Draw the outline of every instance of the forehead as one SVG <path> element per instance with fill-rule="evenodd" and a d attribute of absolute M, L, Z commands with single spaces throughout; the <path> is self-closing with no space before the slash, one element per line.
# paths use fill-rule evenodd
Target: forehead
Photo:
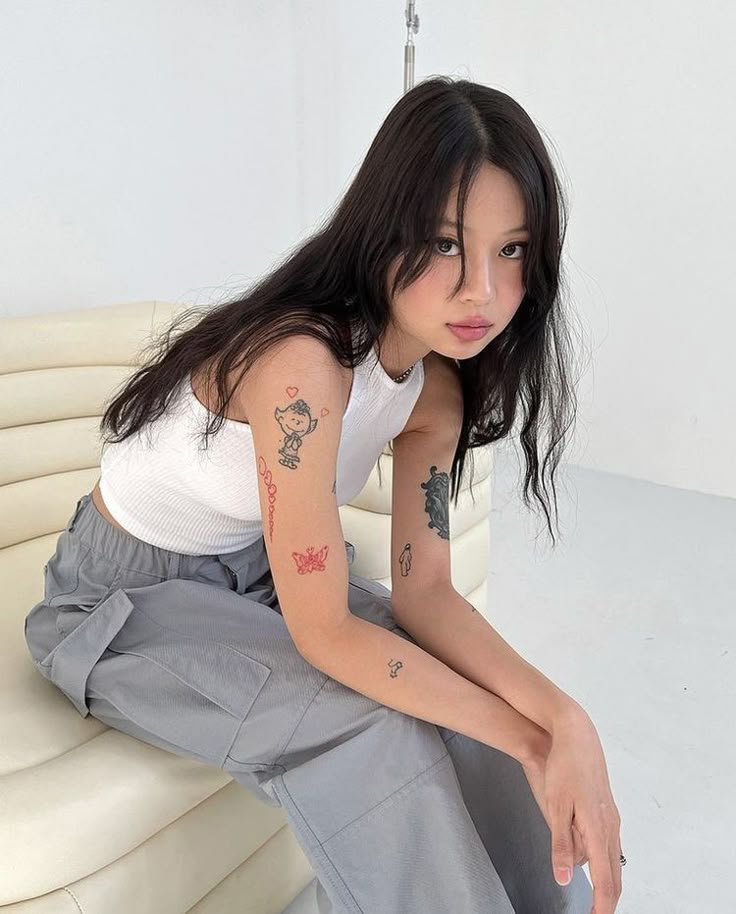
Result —
<path fill-rule="evenodd" d="M 440 223 L 441 227 L 446 227 L 455 228 L 457 224 L 456 220 L 452 220 L 444 216 Z M 528 226 L 525 224 L 508 229 L 505 234 L 511 234 L 526 231 L 528 231 Z M 464 228 L 472 234 L 473 229 L 465 223 Z"/>
<path fill-rule="evenodd" d="M 508 233 L 513 232 L 524 231 L 527 215 L 524 195 L 516 179 L 508 172 L 486 162 L 480 168 L 469 186 L 465 207 L 466 230 L 471 234 L 474 230 L 479 232 L 490 227 L 499 228 Z M 453 186 L 442 212 L 442 225 L 456 225 L 457 220 L 459 185 L 457 181 Z"/>

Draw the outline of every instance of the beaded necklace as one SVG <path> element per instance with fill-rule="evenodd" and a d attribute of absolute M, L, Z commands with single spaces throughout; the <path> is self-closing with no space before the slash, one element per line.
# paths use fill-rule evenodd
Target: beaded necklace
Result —
<path fill-rule="evenodd" d="M 396 383 L 400 383 L 413 369 L 415 365 L 412 365 L 404 372 L 397 377 L 391 379 Z"/>

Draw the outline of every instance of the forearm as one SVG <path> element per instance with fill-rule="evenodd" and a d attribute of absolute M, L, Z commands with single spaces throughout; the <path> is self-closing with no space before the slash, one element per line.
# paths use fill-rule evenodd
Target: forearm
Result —
<path fill-rule="evenodd" d="M 503 699 L 525 717 L 552 734 L 557 721 L 572 717 L 583 709 L 576 702 L 515 651 L 465 598 L 448 585 L 445 589 L 435 587 L 417 595 L 409 604 L 400 607 L 394 603 L 394 616 L 399 624 L 423 648 L 465 678 Z"/>
<path fill-rule="evenodd" d="M 299 644 L 299 650 L 308 662 L 332 678 L 380 703 L 411 716 L 457 731 L 498 749 L 523 763 L 536 758 L 545 751 L 549 735 L 497 696 L 463 677 L 437 658 L 401 636 L 352 614 L 344 624 L 327 632 L 315 633 L 309 644 Z"/>

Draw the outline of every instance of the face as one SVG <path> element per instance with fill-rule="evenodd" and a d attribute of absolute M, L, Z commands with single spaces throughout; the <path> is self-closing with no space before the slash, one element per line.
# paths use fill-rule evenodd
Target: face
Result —
<path fill-rule="evenodd" d="M 525 210 L 523 198 L 515 182 L 507 173 L 485 162 L 468 193 L 464 221 L 466 268 L 465 283 L 454 297 L 452 293 L 460 278 L 461 259 L 456 232 L 456 189 L 445 209 L 444 217 L 448 220 L 433 243 L 433 257 L 427 272 L 407 289 L 396 294 L 393 302 L 392 319 L 385 340 L 395 364 L 409 364 L 433 350 L 443 355 L 460 360 L 477 355 L 496 336 L 502 332 L 519 308 L 525 293 L 522 281 L 522 264 L 529 233 L 525 231 L 511 231 L 525 224 Z M 453 332 L 449 324 L 458 325 L 475 316 L 493 325 L 481 336 Z M 398 257 L 388 273 L 391 282 L 398 266 Z"/>

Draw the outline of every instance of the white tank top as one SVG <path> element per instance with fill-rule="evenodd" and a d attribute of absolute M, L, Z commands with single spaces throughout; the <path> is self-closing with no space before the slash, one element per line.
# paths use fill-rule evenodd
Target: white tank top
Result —
<path fill-rule="evenodd" d="M 213 555 L 237 551 L 261 537 L 263 529 L 258 491 L 259 479 L 251 429 L 249 424 L 226 418 L 216 435 L 209 437 L 207 451 L 200 447 L 199 439 L 208 410 L 193 393 L 190 376 L 178 387 L 164 415 L 121 443 L 106 443 L 101 458 L 100 490 L 111 515 L 134 536 L 157 547 L 192 555 Z M 360 493 L 386 444 L 403 430 L 422 389 L 425 370 L 421 359 L 405 381 L 397 384 L 388 376 L 377 357 L 374 346 L 364 361 L 355 367 L 351 392 L 344 416 L 337 460 L 336 495 L 338 506 L 347 503 Z"/>

